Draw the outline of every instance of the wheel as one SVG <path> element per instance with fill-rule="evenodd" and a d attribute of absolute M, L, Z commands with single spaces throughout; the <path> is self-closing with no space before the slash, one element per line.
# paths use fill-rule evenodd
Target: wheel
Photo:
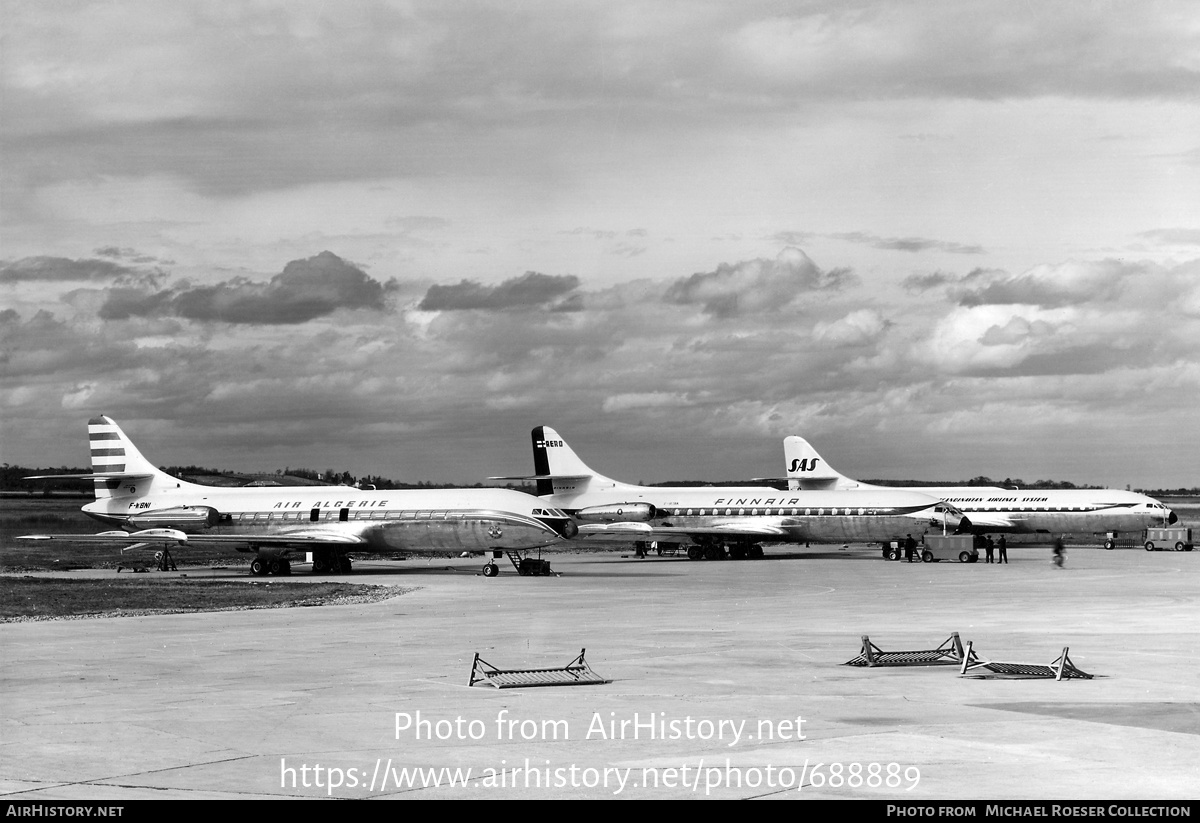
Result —
<path fill-rule="evenodd" d="M 898 550 L 894 548 L 891 548 L 886 551 L 885 556 L 887 560 L 892 561 L 899 561 L 900 554 Z"/>
<path fill-rule="evenodd" d="M 959 561 L 962 563 L 967 563 L 971 562 L 971 552 L 964 551 L 959 553 Z"/>
<path fill-rule="evenodd" d="M 483 575 L 486 577 L 496 577 L 499 573 L 499 568 L 493 563 L 489 563 L 483 567 Z"/>
<path fill-rule="evenodd" d="M 691 560 L 699 560 L 702 556 L 702 551 L 700 547 L 695 545 L 690 545 L 687 549 L 687 557 Z"/>
<path fill-rule="evenodd" d="M 1112 550 L 1114 547 L 1114 541 L 1110 539 L 1104 542 L 1104 548 L 1107 550 Z"/>
<path fill-rule="evenodd" d="M 703 553 L 706 560 L 715 560 L 722 559 L 724 552 L 719 546 L 708 546 Z"/>
<path fill-rule="evenodd" d="M 974 563 L 978 562 L 979 558 L 978 554 L 971 554 L 968 562 L 973 563 Z"/>
<path fill-rule="evenodd" d="M 259 558 L 255 558 L 251 563 L 250 569 L 253 575 L 262 575 L 266 573 L 266 566 L 263 560 Z"/>
<path fill-rule="evenodd" d="M 290 561 L 286 560 L 280 560 L 280 574 L 285 575 L 290 575 L 291 573 Z"/>
<path fill-rule="evenodd" d="M 742 560 L 747 558 L 747 548 L 741 545 L 735 545 L 730 550 L 730 558 L 736 560 Z"/>
<path fill-rule="evenodd" d="M 934 560 L 934 556 L 932 552 L 927 550 L 922 553 L 921 558 L 923 562 L 928 563 L 932 563 Z"/>
<path fill-rule="evenodd" d="M 1184 551 L 1186 545 L 1182 541 L 1175 543 L 1175 551 L 1179 552 L 1180 551 Z"/>
<path fill-rule="evenodd" d="M 280 561 L 278 559 L 274 559 L 269 562 L 268 566 L 269 572 L 273 575 L 280 575 L 282 568 Z"/>
<path fill-rule="evenodd" d="M 749 552 L 749 557 L 752 559 L 761 559 L 765 556 L 763 547 L 759 544 L 751 545 Z"/>
<path fill-rule="evenodd" d="M 1155 550 L 1155 544 L 1151 541 L 1147 541 L 1144 545 L 1145 550 L 1149 552 Z"/>
<path fill-rule="evenodd" d="M 352 563 L 351 558 L 347 555 L 343 555 L 339 558 L 338 565 L 341 572 L 348 573 L 352 570 Z"/>

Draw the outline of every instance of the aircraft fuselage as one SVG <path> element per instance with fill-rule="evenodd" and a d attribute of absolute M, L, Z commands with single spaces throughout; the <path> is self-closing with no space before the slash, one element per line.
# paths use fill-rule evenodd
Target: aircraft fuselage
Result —
<path fill-rule="evenodd" d="M 257 488 L 210 488 L 157 492 L 143 496 L 136 491 L 130 494 L 100 499 L 84 507 L 84 513 L 108 525 L 125 528 L 173 527 L 192 534 L 242 536 L 251 544 L 254 537 L 318 531 L 324 534 L 358 537 L 355 551 L 458 551 L 515 550 L 548 546 L 562 541 L 562 518 L 553 516 L 529 496 L 503 489 L 364 491 L 347 487 Z M 202 514 L 188 519 L 182 512 L 185 507 Z"/>

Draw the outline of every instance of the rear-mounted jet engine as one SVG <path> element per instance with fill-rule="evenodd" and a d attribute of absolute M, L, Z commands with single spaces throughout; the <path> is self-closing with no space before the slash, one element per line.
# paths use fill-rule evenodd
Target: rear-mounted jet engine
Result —
<path fill-rule="evenodd" d="M 182 506 L 135 513 L 127 518 L 126 523 L 138 529 L 161 528 L 173 528 L 186 532 L 206 529 L 217 525 L 219 521 L 219 514 L 215 508 L 204 506 Z"/>
<path fill-rule="evenodd" d="M 594 506 L 581 509 L 574 514 L 577 519 L 590 522 L 644 522 L 654 519 L 658 514 L 658 510 L 650 503 L 623 503 Z"/>

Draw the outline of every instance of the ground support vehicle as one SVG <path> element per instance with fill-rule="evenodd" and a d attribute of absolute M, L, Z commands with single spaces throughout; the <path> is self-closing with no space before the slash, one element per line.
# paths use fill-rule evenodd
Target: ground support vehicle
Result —
<path fill-rule="evenodd" d="M 1192 540 L 1192 531 L 1191 527 L 1175 526 L 1167 527 L 1152 527 L 1147 529 L 1144 535 L 1143 547 L 1148 551 L 1153 551 L 1157 548 L 1168 549 L 1172 548 L 1176 551 L 1192 551 L 1194 547 Z"/>
<path fill-rule="evenodd" d="M 969 550 L 971 546 L 971 536 L 953 536 L 925 535 L 920 543 L 915 547 L 913 560 L 921 562 L 937 562 L 942 559 L 949 559 L 959 547 L 959 543 L 965 540 L 964 544 Z M 905 561 L 904 539 L 885 541 L 883 548 L 883 556 L 886 560 L 895 561 Z"/>
<path fill-rule="evenodd" d="M 957 558 L 959 562 L 968 563 L 975 563 L 979 560 L 978 539 L 973 535 L 926 535 L 924 539 L 925 548 L 923 555 L 927 554 L 932 555 L 926 562 Z"/>

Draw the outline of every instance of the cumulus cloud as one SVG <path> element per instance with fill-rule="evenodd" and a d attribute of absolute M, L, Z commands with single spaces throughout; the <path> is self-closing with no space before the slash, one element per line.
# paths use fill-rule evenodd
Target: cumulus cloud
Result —
<path fill-rule="evenodd" d="M 0 364 L 4 378 L 40 383 L 87 372 L 104 373 L 129 366 L 137 361 L 137 347 L 127 339 L 114 339 L 83 329 L 47 311 L 39 311 L 25 322 L 15 312 L 0 314 Z"/>
<path fill-rule="evenodd" d="M 1003 327 L 996 325 L 991 325 L 977 341 L 986 346 L 1005 346 L 1018 345 L 1030 338 L 1046 337 L 1053 334 L 1054 326 L 1041 319 L 1031 322 L 1022 316 L 1013 316 Z"/>
<path fill-rule="evenodd" d="M 528 271 L 524 275 L 507 280 L 495 286 L 486 286 L 474 281 L 464 280 L 455 285 L 435 285 L 430 287 L 418 308 L 425 311 L 448 311 L 482 309 L 487 310 L 532 307 L 550 303 L 579 287 L 579 279 L 573 275 L 549 275 Z M 561 310 L 578 308 L 576 303 Z"/>
<path fill-rule="evenodd" d="M 59 257 L 39 256 L 0 263 L 0 282 L 41 281 L 69 282 L 74 281 L 117 281 L 124 277 L 141 275 L 139 270 L 115 263 L 108 260 L 90 259 L 79 259 L 73 260 Z"/>
<path fill-rule="evenodd" d="M 1106 260 L 1102 261 L 1072 261 L 1064 264 L 1039 266 L 1019 275 L 1012 275 L 1005 272 L 977 270 L 963 278 L 952 293 L 962 306 L 1021 304 L 1037 305 L 1047 308 L 1095 302 L 1108 302 L 1120 296 L 1129 277 L 1136 274 L 1136 269 L 1123 261 Z"/>
<path fill-rule="evenodd" d="M 852 277 L 846 269 L 823 271 L 800 249 L 788 246 L 773 261 L 760 258 L 733 264 L 722 263 L 715 271 L 697 273 L 688 278 L 677 280 L 665 291 L 664 298 L 667 302 L 679 304 L 700 304 L 706 313 L 721 319 L 762 311 L 775 311 L 791 303 L 803 294 L 825 291 L 836 291 L 852 281 Z"/>
<path fill-rule="evenodd" d="M 873 309 L 860 309 L 831 322 L 818 321 L 813 328 L 813 340 L 832 346 L 858 346 L 867 344 L 879 339 L 885 332 L 889 324 L 880 311 Z"/>
<path fill-rule="evenodd" d="M 867 245 L 879 249 L 915 252 L 935 250 L 958 254 L 984 254 L 984 247 L 974 244 L 966 244 L 915 237 L 883 237 L 863 232 L 848 232 L 828 235 L 835 239 Z"/>
<path fill-rule="evenodd" d="M 244 278 L 237 278 L 211 286 L 195 286 L 185 285 L 155 293 L 146 293 L 131 289 L 112 289 L 99 312 L 101 319 L 114 320 L 169 314 L 197 321 L 263 325 L 298 324 L 328 315 L 339 309 L 385 310 L 385 294 L 389 287 L 371 278 L 360 269 L 326 250 L 315 257 L 289 262 L 282 272 L 266 283 L 257 283 Z"/>
<path fill-rule="evenodd" d="M 1045 351 L 1055 343 L 1055 328 L 1066 320 L 1062 310 L 1052 315 L 1031 307 L 1027 313 L 1017 314 L 1012 306 L 985 305 L 956 308 L 937 322 L 915 352 L 918 359 L 938 372 L 952 374 L 1014 368 L 1036 352 Z"/>
<path fill-rule="evenodd" d="M 96 255 L 117 260 L 126 260 L 138 264 L 148 264 L 153 263 L 158 264 L 169 265 L 174 261 L 166 260 L 160 260 L 152 255 L 144 254 L 132 248 L 127 247 L 105 246 L 94 250 Z"/>
<path fill-rule="evenodd" d="M 936 271 L 934 272 L 914 274 L 907 277 L 901 283 L 902 287 L 909 293 L 921 293 L 945 285 L 960 282 L 961 276 L 945 272 Z"/>

